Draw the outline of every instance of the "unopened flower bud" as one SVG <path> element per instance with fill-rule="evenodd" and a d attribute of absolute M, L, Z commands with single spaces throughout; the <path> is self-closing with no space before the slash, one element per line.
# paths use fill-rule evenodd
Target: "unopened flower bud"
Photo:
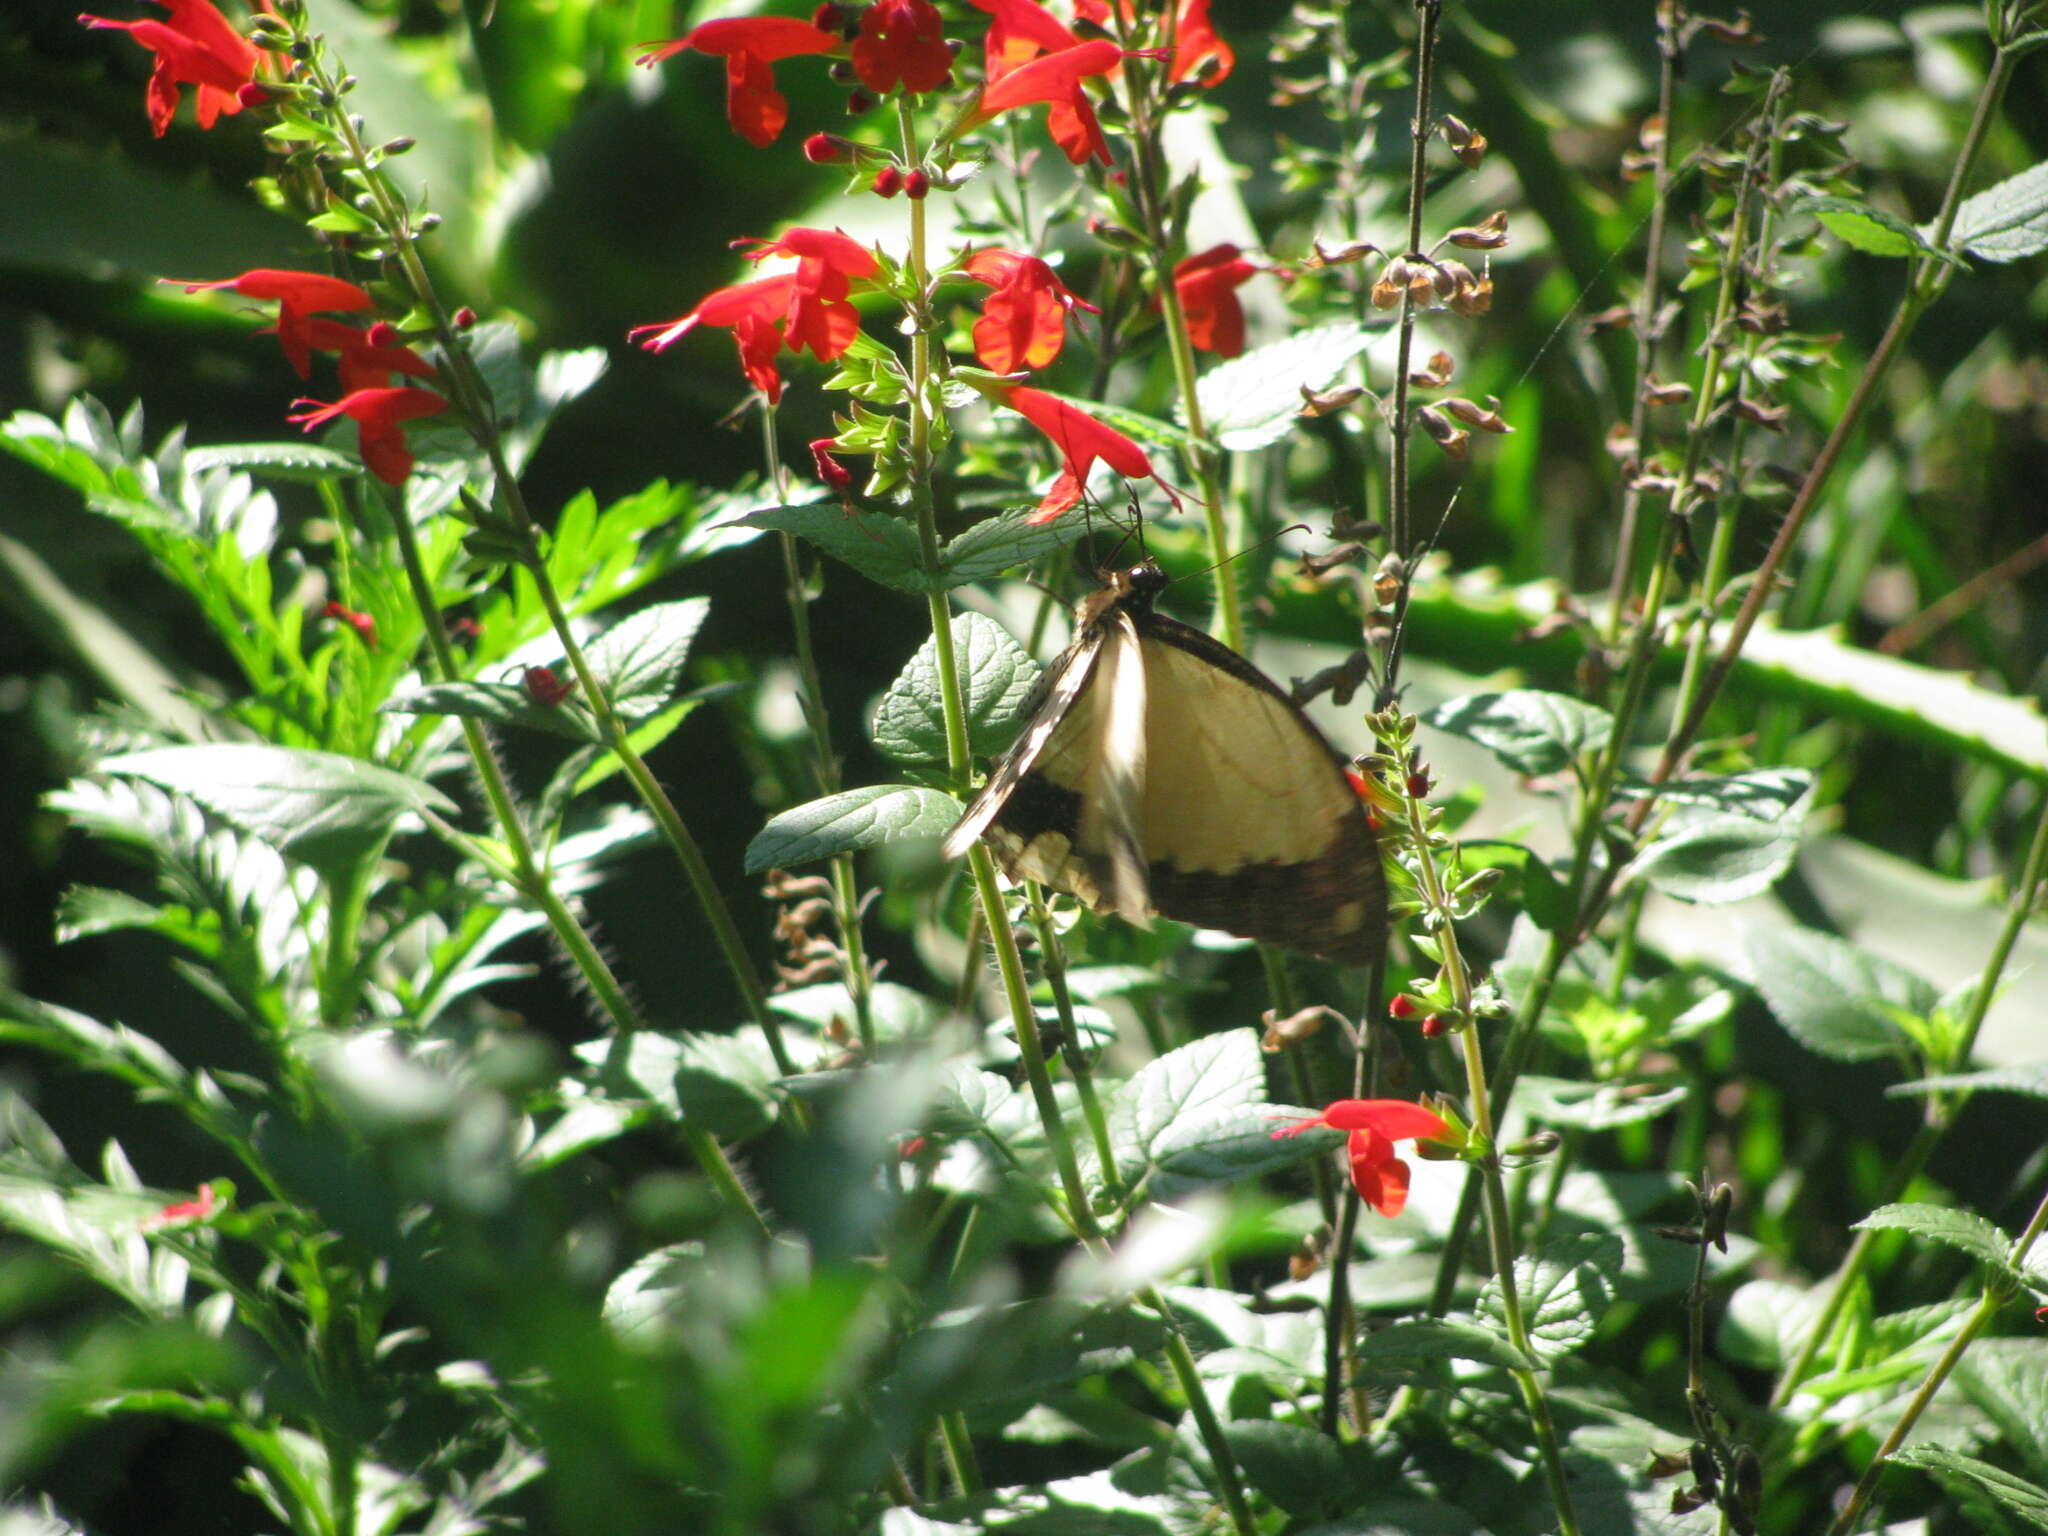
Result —
<path fill-rule="evenodd" d="M 885 165 L 875 174 L 871 189 L 878 195 L 884 198 L 892 198 L 901 191 L 904 183 L 903 173 L 894 165 Z"/>
<path fill-rule="evenodd" d="M 1448 1025 L 1441 1015 L 1431 1014 L 1424 1018 L 1419 1027 L 1420 1034 L 1425 1038 L 1432 1039 L 1440 1038 L 1447 1033 Z"/>
<path fill-rule="evenodd" d="M 236 91 L 236 99 L 239 106 L 245 109 L 256 109 L 266 104 L 272 99 L 271 92 L 262 85 L 254 81 L 248 81 L 241 84 Z"/>
<path fill-rule="evenodd" d="M 1455 425 L 1437 406 L 1425 406 L 1415 414 L 1425 431 L 1442 451 L 1451 457 L 1461 459 L 1467 456 L 1470 433 Z"/>
<path fill-rule="evenodd" d="M 854 477 L 852 471 L 834 457 L 830 451 L 836 446 L 835 438 L 827 437 L 811 441 L 808 446 L 812 454 L 818 478 L 833 491 L 843 493 L 852 485 Z"/>
<path fill-rule="evenodd" d="M 465 305 L 458 309 L 452 317 L 453 324 L 459 330 L 467 330 L 473 327 L 477 323 L 478 317 L 477 313 L 472 307 Z"/>
<path fill-rule="evenodd" d="M 1387 1010 L 1390 1017 L 1404 1020 L 1414 1016 L 1420 1009 L 1413 996 L 1403 993 L 1397 995 L 1388 1002 Z"/>
<path fill-rule="evenodd" d="M 849 151 L 846 141 L 834 135 L 820 132 L 811 135 L 804 140 L 802 149 L 805 159 L 813 163 L 825 164 L 842 162 L 849 158 Z"/>
<path fill-rule="evenodd" d="M 856 117 L 864 115 L 874 107 L 875 101 L 873 97 L 864 92 L 856 91 L 849 94 L 846 107 L 848 114 Z"/>
<path fill-rule="evenodd" d="M 811 20 L 812 25 L 819 30 L 829 32 L 838 32 L 844 27 L 849 19 L 848 13 L 840 6 L 827 0 L 814 10 Z"/>
<path fill-rule="evenodd" d="M 387 157 L 403 155 L 415 147 L 416 139 L 409 136 L 400 136 L 387 141 L 380 147 L 381 153 Z"/>
<path fill-rule="evenodd" d="M 521 671 L 521 684 L 530 699 L 546 707 L 555 707 L 562 703 L 573 692 L 573 685 L 548 666 L 526 666 Z"/>
<path fill-rule="evenodd" d="M 926 172 L 921 169 L 914 168 L 903 175 L 903 194 L 912 201 L 922 201 L 927 195 L 930 188 L 930 179 Z"/>
<path fill-rule="evenodd" d="M 371 325 L 365 337 L 371 347 L 386 348 L 400 344 L 402 338 L 397 328 L 388 321 L 380 319 Z"/>

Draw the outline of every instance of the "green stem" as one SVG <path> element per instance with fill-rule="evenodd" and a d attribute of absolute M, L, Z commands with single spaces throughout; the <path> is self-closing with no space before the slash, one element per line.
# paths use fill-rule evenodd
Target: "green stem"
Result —
<path fill-rule="evenodd" d="M 1242 1477 L 1219 1421 L 1202 1383 L 1196 1361 L 1175 1316 L 1153 1287 L 1140 1292 L 1140 1300 L 1157 1312 L 1166 1326 L 1165 1355 L 1196 1422 L 1197 1430 L 1210 1457 L 1235 1536 L 1256 1536 L 1258 1528 L 1251 1512 Z"/>
<path fill-rule="evenodd" d="M 938 1421 L 947 1463 L 959 1492 L 965 1496 L 981 1493 L 985 1487 L 964 1413 L 950 1412 L 941 1415 Z"/>
<path fill-rule="evenodd" d="M 1064 949 L 1041 888 L 1034 882 L 1026 886 L 1031 920 L 1038 939 L 1041 963 L 1052 997 L 1061 1032 L 1062 1057 L 1074 1081 L 1094 1147 L 1105 1190 L 1118 1184 L 1115 1152 L 1087 1054 L 1081 1043 L 1068 984 Z"/>

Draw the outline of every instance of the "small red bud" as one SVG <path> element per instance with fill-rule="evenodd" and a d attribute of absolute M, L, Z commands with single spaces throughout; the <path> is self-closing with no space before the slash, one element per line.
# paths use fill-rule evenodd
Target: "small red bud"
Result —
<path fill-rule="evenodd" d="M 1419 1027 L 1421 1035 L 1425 1038 L 1434 1039 L 1446 1034 L 1447 1026 L 1441 1015 L 1431 1014 L 1423 1019 Z"/>
<path fill-rule="evenodd" d="M 244 109 L 255 109 L 267 104 L 271 99 L 271 93 L 262 85 L 254 81 L 247 81 L 240 85 L 236 92 L 236 99 L 239 106 Z"/>
<path fill-rule="evenodd" d="M 1387 1011 L 1393 1019 L 1406 1019 L 1412 1017 L 1417 1011 L 1417 1006 L 1413 998 L 1406 994 L 1398 994 L 1389 1002 Z"/>
<path fill-rule="evenodd" d="M 857 91 L 849 94 L 846 110 L 850 116 L 863 116 L 875 106 L 875 98 L 863 92 Z"/>
<path fill-rule="evenodd" d="M 903 188 L 904 180 L 903 173 L 894 165 L 886 165 L 877 172 L 872 183 L 872 190 L 878 195 L 884 198 L 893 198 Z"/>
<path fill-rule="evenodd" d="M 543 706 L 554 707 L 563 702 L 573 690 L 573 685 L 546 666 L 529 666 L 522 669 L 521 683 L 530 698 Z"/>
<path fill-rule="evenodd" d="M 812 454 L 818 477 L 825 485 L 836 492 L 843 492 L 851 486 L 854 476 L 848 468 L 832 456 L 831 450 L 835 445 L 835 439 L 828 437 L 812 441 L 808 445 Z"/>
<path fill-rule="evenodd" d="M 366 646 L 373 649 L 377 647 L 377 634 L 375 620 L 371 615 L 347 608 L 337 601 L 330 600 L 324 605 L 323 616 L 346 624 L 356 632 Z"/>
<path fill-rule="evenodd" d="M 371 347 L 386 348 L 400 344 L 401 336 L 397 328 L 388 321 L 379 320 L 369 328 L 366 339 Z"/>
<path fill-rule="evenodd" d="M 480 626 L 475 618 L 465 615 L 461 615 L 449 619 L 446 624 L 446 632 L 450 640 L 464 644 L 473 644 L 481 635 Z"/>
<path fill-rule="evenodd" d="M 930 179 L 922 169 L 912 169 L 903 176 L 903 190 L 906 197 L 913 201 L 921 201 L 927 196 L 930 186 Z"/>
<path fill-rule="evenodd" d="M 920 1135 L 905 1140 L 897 1147 L 899 1160 L 907 1161 L 914 1160 L 925 1152 L 928 1144 L 926 1138 Z"/>
<path fill-rule="evenodd" d="M 803 154 L 808 161 L 818 164 L 840 163 L 848 158 L 848 151 L 845 141 L 832 135 L 820 132 L 809 136 L 803 143 Z"/>
<path fill-rule="evenodd" d="M 458 330 L 466 330 L 474 326 L 478 320 L 477 312 L 471 307 L 465 305 L 458 309 L 452 318 L 455 326 Z"/>
<path fill-rule="evenodd" d="M 840 30 L 848 19 L 847 14 L 840 6 L 828 0 L 816 8 L 811 19 L 813 26 L 822 31 L 835 32 Z"/>
<path fill-rule="evenodd" d="M 1431 787 L 1431 783 L 1427 770 L 1419 770 L 1408 774 L 1404 785 L 1410 798 L 1421 799 L 1426 797 Z"/>

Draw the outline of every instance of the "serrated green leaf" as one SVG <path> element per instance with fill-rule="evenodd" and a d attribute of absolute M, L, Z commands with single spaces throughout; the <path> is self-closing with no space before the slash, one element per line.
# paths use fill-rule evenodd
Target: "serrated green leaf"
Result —
<path fill-rule="evenodd" d="M 1813 217 L 1845 244 L 1869 254 L 1888 257 L 1935 256 L 1953 263 L 1954 258 L 1935 250 L 1918 230 L 1898 216 L 1853 199 L 1825 196 L 1800 198 L 1788 211 Z"/>
<path fill-rule="evenodd" d="M 916 531 L 902 518 L 878 512 L 847 514 L 836 503 L 770 507 L 727 520 L 727 526 L 768 529 L 794 534 L 876 582 L 900 591 L 916 593 L 925 590 Z"/>
<path fill-rule="evenodd" d="M 139 778 L 184 795 L 282 853 L 331 872 L 354 864 L 384 840 L 400 816 L 428 811 L 451 816 L 458 809 L 445 795 L 421 779 L 340 754 L 266 745 L 241 743 L 158 748 L 108 758 L 94 766 L 97 773 Z"/>
<path fill-rule="evenodd" d="M 1002 751 L 1014 736 L 1042 669 L 1000 626 L 981 614 L 969 612 L 955 615 L 951 623 L 954 652 L 962 690 L 970 752 L 990 757 Z M 929 637 L 888 689 L 879 705 L 872 734 L 877 749 L 901 763 L 943 763 L 947 755 L 936 646 Z"/>
<path fill-rule="evenodd" d="M 1793 817 L 1771 822 L 1733 813 L 1696 811 L 1675 820 L 1632 861 L 1624 877 L 1643 881 L 1664 894 L 1696 905 L 1724 904 L 1744 900 L 1768 890 L 1789 869 L 1798 851 L 1801 827 Z"/>
<path fill-rule="evenodd" d="M 1759 925 L 1745 934 L 1744 957 L 1750 980 L 1781 1025 L 1807 1048 L 1841 1060 L 1862 1060 L 1897 1052 L 1905 1045 L 1904 1033 L 1880 1005 L 1888 1003 L 1914 1013 L 1924 1013 L 1934 1002 L 1933 988 L 1906 969 L 1832 936 L 1805 928 Z"/>
<path fill-rule="evenodd" d="M 745 870 L 755 874 L 772 867 L 788 866 L 899 841 L 941 838 L 958 821 L 964 807 L 944 791 L 905 785 L 874 785 L 835 794 L 776 815 L 749 844 L 745 856 Z"/>
<path fill-rule="evenodd" d="M 1959 1363 L 1955 1379 L 1970 1400 L 1996 1423 L 2006 1440 L 2018 1451 L 2021 1464 L 2038 1477 L 2048 1477 L 2048 1338 L 1979 1338 Z"/>
<path fill-rule="evenodd" d="M 1771 768 L 1727 775 L 1680 778 L 1655 787 L 1640 778 L 1626 777 L 1616 787 L 1617 796 L 1632 800 L 1652 794 L 1666 803 L 1700 806 L 1767 821 L 1775 820 L 1796 803 L 1812 788 L 1813 776 L 1807 769 Z"/>
<path fill-rule="evenodd" d="M 2003 1270 L 2013 1241 L 1996 1224 L 1974 1213 L 1925 1203 L 1909 1202 L 1881 1206 L 1853 1226 L 1859 1230 L 1903 1230 L 1955 1247 Z"/>
<path fill-rule="evenodd" d="M 1669 1086 L 1621 1081 L 1590 1082 L 1525 1074 L 1517 1079 L 1518 1100 L 1532 1117 L 1550 1124 L 1590 1131 L 1601 1131 L 1654 1119 L 1683 1103 L 1691 1090 L 1684 1083 Z"/>
<path fill-rule="evenodd" d="M 1280 1122 L 1272 1105 L 1260 1102 L 1229 1109 L 1191 1112 L 1174 1119 L 1152 1142 L 1148 1155 L 1149 1167 L 1135 1175 L 1148 1199 L 1171 1199 L 1188 1190 L 1205 1185 L 1235 1183 L 1278 1171 L 1325 1152 L 1327 1138 L 1310 1135 L 1275 1139 L 1273 1131 Z"/>
<path fill-rule="evenodd" d="M 1937 1075 L 1890 1086 L 1887 1090 L 1889 1096 L 1915 1096 L 1938 1092 L 1954 1092 L 2001 1091 L 2048 1099 L 2048 1060 L 1987 1069 L 1975 1072 Z"/>
<path fill-rule="evenodd" d="M 1197 396 L 1209 436 L 1226 451 L 1241 452 L 1262 448 L 1284 437 L 1299 417 L 1303 404 L 1302 390 L 1320 391 L 1334 381 L 1346 364 L 1369 344 L 1372 334 L 1356 323 L 1345 322 L 1296 333 L 1216 366 L 1198 381 Z"/>
<path fill-rule="evenodd" d="M 590 743 L 600 740 L 595 724 L 573 696 L 559 705 L 546 705 L 533 698 L 523 687 L 508 683 L 461 681 L 428 685 L 399 695 L 382 706 L 384 712 L 445 715 L 482 719 L 498 725 L 534 730 L 577 742 Z"/>
<path fill-rule="evenodd" d="M 56 914 L 55 937 L 60 944 L 101 933 L 156 926 L 163 916 L 163 909 L 124 892 L 99 887 L 75 886 L 64 892 Z"/>
<path fill-rule="evenodd" d="M 1265 1101 L 1264 1065 L 1256 1031 L 1244 1027 L 1202 1037 L 1149 1062 L 1116 1092 L 1107 1121 L 1121 1181 L 1131 1185 L 1149 1171 L 1156 1147 L 1180 1119 L 1220 1115 Z"/>
<path fill-rule="evenodd" d="M 1421 716 L 1423 723 L 1479 743 L 1517 773 L 1539 776 L 1563 771 L 1583 754 L 1605 746 L 1611 734 L 1612 718 L 1604 711 L 1561 694 L 1540 690 L 1514 690 L 1463 697 L 1445 703 Z"/>
<path fill-rule="evenodd" d="M 608 688 L 615 708 L 622 719 L 632 724 L 650 717 L 664 706 L 680 680 L 692 644 L 709 610 L 708 598 L 691 598 L 654 605 L 630 615 L 597 637 L 586 649 L 587 660 Z"/>
<path fill-rule="evenodd" d="M 1892 1464 L 1929 1470 L 1948 1487 L 1971 1489 L 1987 1497 L 2003 1511 L 2048 1532 L 2048 1490 L 1996 1466 L 1930 1441 L 1903 1447 L 1890 1457 Z"/>
<path fill-rule="evenodd" d="M 1064 517 L 1033 525 L 1034 507 L 1010 508 L 977 523 L 947 543 L 940 554 L 938 586 L 947 589 L 973 582 L 992 579 L 1008 570 L 1039 559 L 1070 544 L 1088 533 L 1086 518 Z"/>
<path fill-rule="evenodd" d="M 1535 1366 L 1507 1338 L 1477 1324 L 1434 1319 L 1404 1321 L 1368 1334 L 1359 1348 L 1360 1358 L 1367 1361 L 1397 1359 L 1466 1359 L 1510 1370 L 1531 1370 Z"/>
<path fill-rule="evenodd" d="M 1953 247 L 1985 260 L 2002 264 L 2025 259 L 2048 248 L 2048 161 L 2035 165 L 1965 200 L 1957 210 L 1950 237 Z"/>
<path fill-rule="evenodd" d="M 360 465 L 354 457 L 307 442 L 272 442 L 187 448 L 184 461 L 187 468 L 202 474 L 218 468 L 257 472 L 268 478 L 316 483 L 336 474 L 353 475 Z"/>
<path fill-rule="evenodd" d="M 775 1122 L 777 1110 L 772 1087 L 780 1073 L 763 1037 L 757 1034 L 724 1036 L 696 1032 L 682 1037 L 674 1079 L 675 1094 L 684 1117 L 723 1142 L 740 1142 L 760 1133 Z"/>
<path fill-rule="evenodd" d="M 1530 1342 L 1539 1362 L 1546 1366 L 1590 1339 L 1606 1309 L 1623 1266 L 1626 1251 L 1620 1237 L 1610 1232 L 1591 1232 L 1555 1239 L 1516 1260 L 1515 1273 L 1521 1307 Z M 1505 1322 L 1498 1280 L 1491 1280 L 1479 1296 L 1478 1316 L 1505 1333 Z"/>

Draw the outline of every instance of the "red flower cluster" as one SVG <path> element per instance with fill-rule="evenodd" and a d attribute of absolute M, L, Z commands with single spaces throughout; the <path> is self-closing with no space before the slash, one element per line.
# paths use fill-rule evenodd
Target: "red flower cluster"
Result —
<path fill-rule="evenodd" d="M 147 114 L 156 137 L 167 132 L 181 100 L 181 86 L 196 86 L 196 111 L 200 127 L 209 129 L 220 116 L 233 115 L 251 103 L 248 88 L 254 87 L 261 55 L 209 0 L 157 0 L 170 14 L 167 20 L 146 19 L 124 22 L 85 13 L 78 18 L 88 28 L 122 30 L 156 56 L 146 95 Z"/>
<path fill-rule="evenodd" d="M 751 16 L 705 21 L 682 38 L 654 46 L 634 62 L 650 67 L 688 49 L 726 59 L 728 118 L 734 130 L 758 148 L 773 143 L 788 121 L 788 101 L 775 87 L 772 64 L 791 57 L 836 52 L 845 46 L 842 38 L 807 21 L 779 16 Z"/>
<path fill-rule="evenodd" d="M 858 333 L 858 313 L 848 299 L 852 279 L 874 277 L 880 269 L 873 252 L 842 232 L 798 228 L 773 241 L 759 243 L 748 258 L 758 261 L 777 254 L 797 258 L 797 270 L 718 289 L 685 316 L 670 322 L 637 327 L 628 334 L 647 350 L 661 353 L 700 324 L 733 328 L 743 372 L 772 404 L 780 400 L 782 382 L 774 360 L 781 349 L 810 350 L 822 362 L 842 356 Z"/>
<path fill-rule="evenodd" d="M 1076 308 L 1097 315 L 1101 311 L 1064 287 L 1049 264 L 1039 258 L 996 247 L 975 252 L 963 265 L 968 275 L 993 287 L 972 330 L 976 354 L 984 366 L 1000 374 L 1050 366 L 1063 348 L 1066 319 Z"/>
<path fill-rule="evenodd" d="M 851 51 L 851 66 L 863 87 L 881 97 L 898 88 L 919 95 L 941 88 L 950 81 L 953 56 L 942 29 L 943 19 L 929 0 L 877 0 L 864 12 Z"/>
<path fill-rule="evenodd" d="M 1296 1136 L 1309 1129 L 1325 1127 L 1348 1132 L 1348 1153 L 1352 1180 L 1362 1199 L 1383 1215 L 1397 1216 L 1407 1203 L 1410 1178 L 1409 1166 L 1394 1154 L 1394 1143 L 1403 1139 L 1443 1137 L 1449 1132 L 1448 1124 L 1432 1112 L 1408 1101 L 1343 1099 L 1330 1104 L 1322 1114 L 1298 1120 L 1271 1133 L 1275 1139 Z"/>

